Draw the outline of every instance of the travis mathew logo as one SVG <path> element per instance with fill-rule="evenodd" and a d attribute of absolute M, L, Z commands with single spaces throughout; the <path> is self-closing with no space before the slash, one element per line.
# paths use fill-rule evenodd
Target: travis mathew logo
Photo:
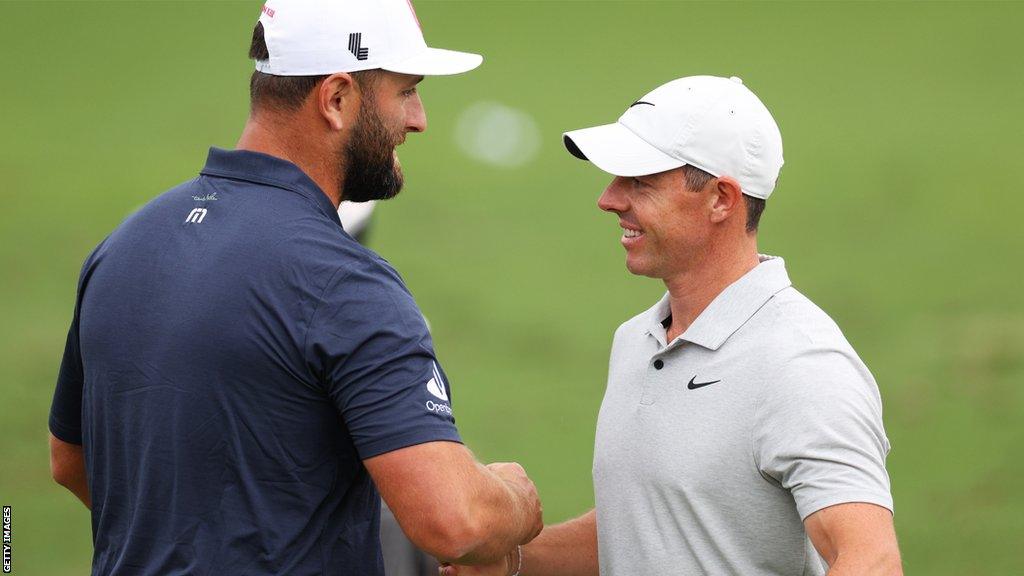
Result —
<path fill-rule="evenodd" d="M 273 18 L 275 14 L 275 10 L 270 8 L 265 5 L 263 5 L 261 9 L 262 13 L 266 14 L 269 18 Z"/>
<path fill-rule="evenodd" d="M 194 223 L 198 224 L 203 222 L 203 220 L 207 214 L 208 210 L 204 208 L 194 208 L 189 214 L 186 218 L 185 223 Z"/>
<path fill-rule="evenodd" d="M 362 61 L 368 59 L 369 49 L 361 47 L 361 33 L 351 33 L 349 37 L 348 49 L 356 56 L 357 60 Z"/>
<path fill-rule="evenodd" d="M 12 569 L 12 538 L 11 534 L 12 516 L 12 510 L 10 506 L 3 506 L 2 511 L 2 518 L 3 528 L 2 535 L 3 573 L 11 573 Z"/>

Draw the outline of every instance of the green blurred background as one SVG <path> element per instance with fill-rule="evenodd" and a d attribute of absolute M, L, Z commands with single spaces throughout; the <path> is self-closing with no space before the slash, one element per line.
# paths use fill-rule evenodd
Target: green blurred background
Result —
<path fill-rule="evenodd" d="M 399 268 L 432 324 L 439 354 L 451 379 L 460 429 L 481 460 L 520 460 L 538 483 L 549 522 L 568 518 L 592 506 L 590 475 L 594 423 L 604 386 L 610 337 L 619 323 L 652 304 L 664 288 L 655 280 L 632 277 L 625 271 L 615 216 L 600 213 L 594 202 L 610 177 L 563 152 L 561 131 L 611 121 L 634 99 L 671 78 L 704 73 L 741 76 L 774 112 L 783 132 L 787 162 L 761 225 L 761 251 L 785 256 L 793 282 L 835 318 L 877 377 L 884 400 L 898 532 L 908 573 L 929 575 L 1024 574 L 1024 458 L 1024 308 L 1018 178 L 1024 168 L 1024 5 L 1017 3 L 898 3 L 450 2 L 419 0 L 416 6 L 429 43 L 484 53 L 485 66 L 465 76 L 429 79 L 420 86 L 431 125 L 400 149 L 408 186 L 399 198 L 380 207 L 370 244 Z M 248 42 L 261 3 L 257 2 L 0 2 L 0 252 L 3 280 L 0 284 L 0 502 L 14 507 L 14 573 L 58 576 L 88 573 L 91 541 L 87 511 L 48 477 L 46 419 L 82 259 L 128 212 L 200 169 L 209 145 L 232 147 L 247 114 Z M 486 163 L 465 152 L 485 142 L 508 152 L 518 165 Z M 529 154 L 530 134 L 539 135 L 539 147 Z"/>

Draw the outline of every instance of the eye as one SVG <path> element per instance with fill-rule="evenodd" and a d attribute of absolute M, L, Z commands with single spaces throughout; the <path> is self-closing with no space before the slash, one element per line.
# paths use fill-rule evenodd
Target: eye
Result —
<path fill-rule="evenodd" d="M 401 92 L 402 96 L 409 97 L 417 93 L 417 87 L 414 86 L 410 88 Z"/>

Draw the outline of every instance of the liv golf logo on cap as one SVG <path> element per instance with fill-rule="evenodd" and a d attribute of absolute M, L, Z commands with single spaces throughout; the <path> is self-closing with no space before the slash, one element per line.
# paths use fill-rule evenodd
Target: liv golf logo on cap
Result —
<path fill-rule="evenodd" d="M 351 53 L 356 56 L 357 60 L 367 60 L 369 56 L 369 48 L 361 47 L 361 41 L 362 33 L 350 33 L 348 47 Z"/>

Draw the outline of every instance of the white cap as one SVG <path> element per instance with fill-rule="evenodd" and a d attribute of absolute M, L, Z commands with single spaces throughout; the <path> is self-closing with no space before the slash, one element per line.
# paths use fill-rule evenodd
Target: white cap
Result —
<path fill-rule="evenodd" d="M 259 21 L 263 24 L 269 59 L 256 61 L 256 70 L 267 74 L 281 76 L 308 76 L 376 69 L 415 75 L 442 75 L 462 73 L 476 68 L 482 61 L 481 55 L 427 47 L 411 0 L 268 0 L 263 7 Z"/>
<path fill-rule="evenodd" d="M 784 161 L 781 134 L 772 115 L 759 99 L 736 77 L 693 76 L 674 80 L 655 89 L 630 106 L 616 123 L 566 132 L 563 136 L 565 146 L 576 157 L 590 161 L 599 168 L 614 175 L 627 177 L 652 174 L 688 165 L 701 169 L 717 177 L 729 176 L 737 180 L 744 194 L 766 200 L 772 192 Z"/>

